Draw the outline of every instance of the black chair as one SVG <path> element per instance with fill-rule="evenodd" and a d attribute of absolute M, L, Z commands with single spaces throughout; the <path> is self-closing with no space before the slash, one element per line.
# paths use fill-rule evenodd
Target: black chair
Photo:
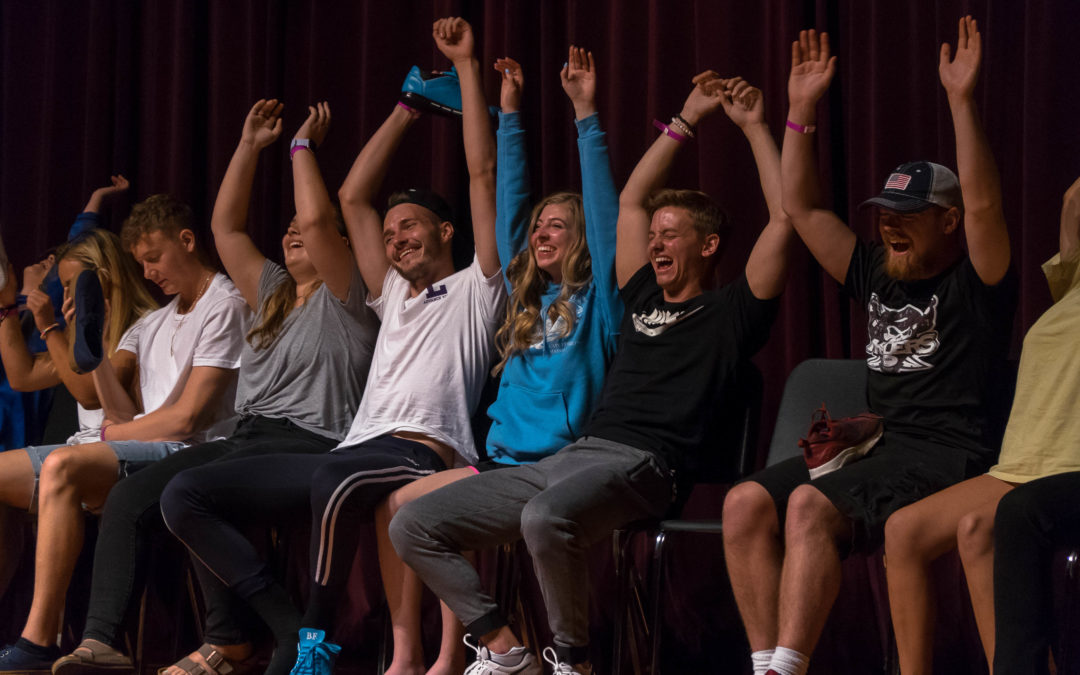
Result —
<path fill-rule="evenodd" d="M 647 633 L 651 633 L 651 673 L 658 673 L 662 628 L 662 591 L 668 538 L 678 533 L 721 534 L 720 520 L 686 520 L 678 517 L 687 495 L 672 510 L 671 517 L 660 521 L 637 523 L 614 533 L 613 542 L 617 590 L 612 663 L 612 674 L 621 673 L 623 644 L 634 620 L 629 599 L 633 592 L 640 610 L 642 604 L 638 590 L 634 587 L 631 550 L 636 533 L 655 530 L 648 590 L 650 617 L 646 623 L 643 610 L 640 618 Z M 716 453 L 700 466 L 694 468 L 697 484 L 727 483 L 750 472 L 754 465 L 763 386 L 761 373 L 753 363 L 748 361 L 741 365 L 736 377 L 736 386 L 726 393 L 722 414 L 723 428 L 735 430 L 729 438 L 733 443 L 723 445 L 725 450 L 733 446 L 736 452 Z M 637 640 L 630 640 L 630 647 L 636 654 Z"/>

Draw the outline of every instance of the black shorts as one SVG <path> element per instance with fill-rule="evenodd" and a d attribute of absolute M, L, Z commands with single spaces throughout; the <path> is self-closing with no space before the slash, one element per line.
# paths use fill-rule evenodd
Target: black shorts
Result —
<path fill-rule="evenodd" d="M 971 451 L 941 444 L 921 438 L 886 431 L 874 449 L 862 459 L 811 481 L 803 457 L 794 457 L 771 466 L 745 479 L 762 485 L 775 502 L 782 532 L 789 495 L 800 485 L 809 483 L 827 497 L 843 516 L 853 522 L 850 548 L 840 550 L 843 557 L 853 552 L 870 553 L 883 544 L 885 522 L 894 511 L 961 481 L 984 472 L 987 467 Z"/>

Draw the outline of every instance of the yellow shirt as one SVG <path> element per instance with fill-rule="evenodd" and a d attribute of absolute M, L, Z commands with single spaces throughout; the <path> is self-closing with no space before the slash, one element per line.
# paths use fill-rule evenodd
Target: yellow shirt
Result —
<path fill-rule="evenodd" d="M 1080 252 L 1064 262 L 1056 255 L 1042 266 L 1055 303 L 1038 319 L 1025 336 L 1019 366 L 1016 392 L 1006 430 L 998 464 L 990 469 L 989 474 L 1004 481 L 1020 483 L 1059 473 L 1080 470 Z"/>

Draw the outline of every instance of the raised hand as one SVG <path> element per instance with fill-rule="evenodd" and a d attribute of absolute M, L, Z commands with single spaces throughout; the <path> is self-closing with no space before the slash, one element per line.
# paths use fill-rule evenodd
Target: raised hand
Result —
<path fill-rule="evenodd" d="M 807 31 L 800 31 L 799 39 L 792 44 L 792 67 L 788 84 L 789 104 L 792 109 L 812 109 L 827 90 L 835 73 L 837 57 L 830 55 L 828 34 L 823 32 L 819 35 L 814 29 Z M 801 123 L 805 120 L 795 120 Z"/>
<path fill-rule="evenodd" d="M 574 106 L 577 118 L 582 119 L 595 112 L 596 68 L 592 53 L 578 47 L 570 46 L 567 63 L 560 72 L 562 87 Z"/>
<path fill-rule="evenodd" d="M 474 38 L 470 24 L 461 17 L 450 17 L 435 21 L 433 25 L 433 37 L 438 48 L 451 62 L 456 63 L 473 58 L 474 48 Z"/>
<path fill-rule="evenodd" d="M 503 113 L 516 112 L 520 110 L 520 104 L 524 83 L 523 72 L 519 63 L 510 57 L 504 57 L 496 60 L 494 67 L 501 75 L 500 106 Z"/>
<path fill-rule="evenodd" d="M 331 118 L 330 109 L 327 101 L 318 102 L 313 106 L 308 105 L 309 115 L 295 134 L 294 139 L 311 139 L 318 147 L 322 147 L 324 140 L 329 129 Z"/>
<path fill-rule="evenodd" d="M 284 105 L 276 99 L 260 99 L 253 106 L 246 117 L 242 133 L 241 142 L 252 145 L 255 149 L 260 150 L 272 143 L 281 135 L 282 129 L 281 113 Z"/>
<path fill-rule="evenodd" d="M 26 295 L 27 308 L 31 311 L 35 321 L 35 325 L 39 331 L 43 330 L 56 322 L 54 310 L 50 296 L 42 290 L 35 288 Z"/>
<path fill-rule="evenodd" d="M 695 85 L 685 102 L 680 115 L 689 125 L 696 125 L 705 117 L 711 114 L 722 105 L 721 92 L 722 88 L 722 79 L 715 71 L 709 70 L 701 73 L 692 78 L 692 83 Z"/>
<path fill-rule="evenodd" d="M 744 128 L 750 125 L 764 123 L 764 104 L 761 90 L 751 85 L 740 77 L 734 77 L 727 79 L 721 80 L 720 96 L 723 109 L 729 118 L 740 128 Z"/>
<path fill-rule="evenodd" d="M 110 185 L 95 189 L 92 197 L 96 196 L 103 200 L 128 190 L 130 186 L 130 182 L 121 173 L 110 177 Z"/>
<path fill-rule="evenodd" d="M 939 78 L 949 97 L 970 97 L 974 89 L 981 60 L 981 36 L 978 30 L 976 21 L 970 15 L 960 18 L 958 28 L 958 42 L 954 58 L 949 43 L 943 43 L 940 50 L 939 69 Z"/>

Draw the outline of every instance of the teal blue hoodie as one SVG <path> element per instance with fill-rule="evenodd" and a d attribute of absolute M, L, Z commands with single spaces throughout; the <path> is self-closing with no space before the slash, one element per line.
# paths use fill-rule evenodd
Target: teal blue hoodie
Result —
<path fill-rule="evenodd" d="M 531 463 L 553 454 L 579 436 L 600 396 L 606 371 L 614 354 L 622 312 L 614 269 L 618 199 L 611 172 L 604 132 L 600 128 L 598 115 L 594 114 L 577 123 L 586 232 L 593 279 L 569 299 L 577 314 L 571 334 L 563 338 L 555 337 L 562 331 L 547 318 L 547 310 L 562 288 L 557 284 L 548 284 L 541 299 L 545 328 L 537 333 L 534 345 L 511 356 L 503 371 L 496 400 L 487 411 L 493 421 L 485 445 L 490 459 L 503 464 Z M 528 246 L 531 208 L 524 133 L 518 113 L 501 114 L 498 132 L 497 221 L 498 252 L 504 271 L 516 254 Z"/>

